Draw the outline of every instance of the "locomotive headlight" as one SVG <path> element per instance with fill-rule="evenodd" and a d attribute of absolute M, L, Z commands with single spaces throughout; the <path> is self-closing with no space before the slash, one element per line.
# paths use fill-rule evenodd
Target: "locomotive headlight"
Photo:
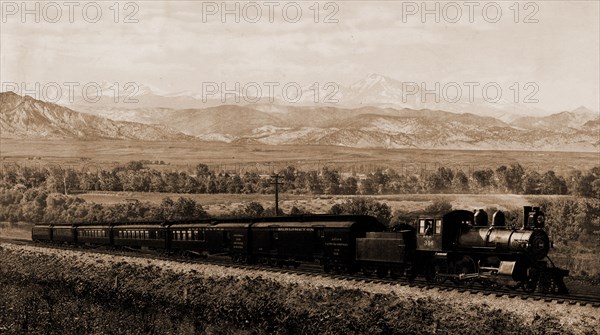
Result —
<path fill-rule="evenodd" d="M 545 216 L 543 215 L 539 215 L 537 218 L 537 223 L 540 224 L 544 224 L 545 220 Z"/>

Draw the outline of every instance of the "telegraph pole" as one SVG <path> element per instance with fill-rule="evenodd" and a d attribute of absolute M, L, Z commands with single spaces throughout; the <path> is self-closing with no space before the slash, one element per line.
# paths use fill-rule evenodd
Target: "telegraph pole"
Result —
<path fill-rule="evenodd" d="M 278 216 L 279 214 L 279 203 L 278 205 L 279 197 L 279 190 L 278 186 L 284 183 L 279 182 L 279 178 L 281 177 L 278 173 L 271 176 L 275 181 L 270 183 L 275 186 L 275 215 Z"/>

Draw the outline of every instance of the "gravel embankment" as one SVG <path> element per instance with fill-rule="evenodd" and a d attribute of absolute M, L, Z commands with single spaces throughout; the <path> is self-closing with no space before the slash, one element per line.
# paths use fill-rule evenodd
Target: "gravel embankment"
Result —
<path fill-rule="evenodd" d="M 158 333 L 162 334 L 225 333 L 271 334 L 326 333 L 350 334 L 354 333 L 385 334 L 598 334 L 600 318 L 597 308 L 451 292 L 441 292 L 403 286 L 352 282 L 262 271 L 250 271 L 206 264 L 202 265 L 124 256 L 112 256 L 103 254 L 2 243 L 0 247 L 0 310 L 7 312 L 0 315 L 0 334 L 42 333 L 71 334 L 107 334 L 111 333 L 130 334 Z"/>

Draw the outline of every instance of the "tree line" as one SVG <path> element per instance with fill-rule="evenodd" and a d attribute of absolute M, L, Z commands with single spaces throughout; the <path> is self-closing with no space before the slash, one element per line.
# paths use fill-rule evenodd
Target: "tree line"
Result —
<path fill-rule="evenodd" d="M 565 175 L 559 175 L 550 170 L 541 173 L 535 170 L 526 168 L 517 163 L 492 169 L 488 168 L 475 170 L 467 174 L 463 170 L 440 167 L 435 170 L 409 174 L 400 174 L 393 169 L 378 169 L 374 172 L 364 175 L 353 175 L 343 174 L 332 168 L 325 167 L 320 170 L 301 171 L 291 165 L 279 172 L 281 184 L 280 191 L 294 194 L 363 195 L 391 194 L 464 193 L 492 193 L 577 195 L 587 197 L 600 197 L 600 166 L 585 171 L 575 170 Z M 78 192 L 105 191 L 156 192 L 190 194 L 264 194 L 273 192 L 272 178 L 253 172 L 235 174 L 214 171 L 204 164 L 198 164 L 193 172 L 183 171 L 162 171 L 148 167 L 139 161 L 133 161 L 127 164 L 113 168 L 94 172 L 56 167 L 29 167 L 9 166 L 2 169 L 0 177 L 0 189 L 11 189 L 17 187 L 42 190 L 51 193 L 73 194 Z"/>

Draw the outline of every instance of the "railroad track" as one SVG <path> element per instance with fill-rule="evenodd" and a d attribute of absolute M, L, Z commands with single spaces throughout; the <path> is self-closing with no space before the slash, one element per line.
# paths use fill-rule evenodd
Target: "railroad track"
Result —
<path fill-rule="evenodd" d="M 134 257 L 170 261 L 191 264 L 208 264 L 251 271 L 269 271 L 277 273 L 316 277 L 329 278 L 346 281 L 414 287 L 426 290 L 437 290 L 441 293 L 451 291 L 467 294 L 510 298 L 515 299 L 529 300 L 568 305 L 591 306 L 595 308 L 600 308 L 600 295 L 587 295 L 576 292 L 568 295 L 545 294 L 541 293 L 530 293 L 502 288 L 491 289 L 475 284 L 471 286 L 461 286 L 445 283 L 431 283 L 419 278 L 411 282 L 388 278 L 368 277 L 356 275 L 325 273 L 318 264 L 303 264 L 297 268 L 283 267 L 274 267 L 251 264 L 232 263 L 228 256 L 218 256 L 207 258 L 186 258 L 181 255 L 158 253 L 154 251 L 133 249 L 120 249 L 100 247 L 83 246 L 79 245 L 75 246 L 56 244 L 41 244 L 29 240 L 0 238 L 0 243 L 8 243 L 20 245 L 31 245 L 54 249 L 86 252 L 120 256 Z"/>

